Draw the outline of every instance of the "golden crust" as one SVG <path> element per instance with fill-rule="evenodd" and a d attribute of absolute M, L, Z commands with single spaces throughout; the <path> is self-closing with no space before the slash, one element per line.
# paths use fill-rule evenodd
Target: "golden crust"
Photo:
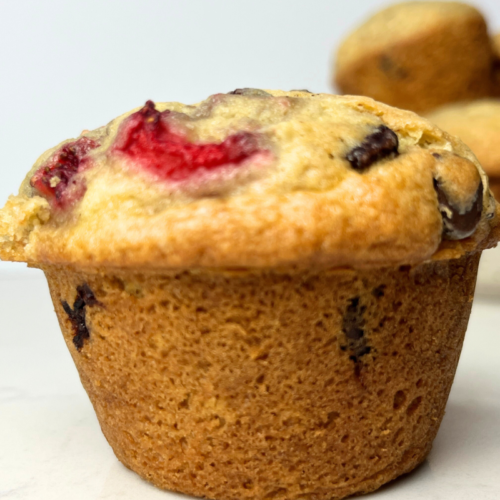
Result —
<path fill-rule="evenodd" d="M 377 13 L 349 35 L 338 49 L 334 82 L 343 93 L 366 95 L 391 105 L 419 112 L 424 112 L 449 102 L 481 98 L 491 95 L 491 67 L 493 55 L 485 21 L 481 13 L 471 6 L 457 2 L 404 2 L 389 7 Z"/>
<path fill-rule="evenodd" d="M 195 106 L 172 103 L 157 105 L 159 110 L 169 109 L 190 116 L 191 135 L 198 141 L 222 141 L 231 133 L 241 130 L 256 130 L 265 137 L 273 156 L 272 161 L 257 160 L 239 169 L 179 184 L 160 182 L 141 171 L 134 165 L 113 156 L 111 149 L 121 124 L 131 113 L 125 114 L 104 127 L 84 135 L 99 141 L 101 146 L 92 152 L 93 167 L 83 173 L 87 190 L 82 200 L 63 217 L 52 212 L 47 221 L 47 203 L 30 188 L 29 179 L 57 148 L 50 150 L 37 161 L 16 197 L 0 213 L 0 257 L 34 264 L 67 264 L 80 267 L 91 266 L 157 268 L 214 267 L 347 266 L 358 267 L 381 266 L 415 263 L 431 259 L 443 245 L 460 255 L 463 249 L 480 249 L 492 243 L 491 228 L 496 224 L 494 200 L 490 197 L 487 179 L 474 156 L 462 143 L 413 113 L 392 108 L 367 98 L 298 92 L 269 91 L 273 97 L 253 97 L 218 94 Z M 475 233 L 465 241 L 442 244 L 443 225 L 433 181 L 436 177 L 454 193 L 455 203 L 461 211 L 467 208 L 478 185 L 480 175 L 484 189 L 482 217 Z M 361 173 L 352 168 L 345 156 L 383 124 L 398 134 L 399 155 L 378 161 Z M 31 225 L 11 216 L 13 202 L 17 210 L 41 222 Z M 14 240 L 12 234 L 20 229 L 24 237 Z M 433 153 L 440 153 L 445 160 L 437 160 Z M 41 212 L 33 211 L 34 202 Z"/>

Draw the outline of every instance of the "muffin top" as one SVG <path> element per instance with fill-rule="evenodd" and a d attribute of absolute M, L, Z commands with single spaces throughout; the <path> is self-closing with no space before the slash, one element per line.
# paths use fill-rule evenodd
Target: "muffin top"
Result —
<path fill-rule="evenodd" d="M 472 150 L 488 175 L 494 177 L 500 177 L 500 99 L 485 99 L 466 103 L 458 103 L 443 107 L 429 114 L 428 118 L 439 127 L 454 135 L 459 136 Z"/>
<path fill-rule="evenodd" d="M 326 267 L 375 267 L 419 263 L 430 259 L 453 258 L 495 243 L 492 229 L 497 223 L 495 200 L 490 195 L 487 179 L 474 155 L 464 144 L 413 113 L 389 107 L 368 98 L 307 93 L 241 89 L 225 94 L 217 94 L 196 105 L 149 102 L 93 131 L 84 131 L 79 138 L 67 140 L 42 155 L 28 174 L 17 196 L 11 196 L 0 214 L 0 258 L 27 262 L 32 265 L 57 264 L 85 267 L 158 268 L 276 268 L 293 266 Z"/>
<path fill-rule="evenodd" d="M 423 1 L 412 1 L 394 4 L 376 13 L 349 35 L 340 46 L 337 56 L 337 67 L 345 67 L 361 58 L 365 58 L 367 53 L 381 52 L 397 44 L 417 39 L 427 33 L 431 33 L 445 26 L 461 23 L 470 19 L 484 20 L 482 14 L 472 6 L 459 2 Z"/>

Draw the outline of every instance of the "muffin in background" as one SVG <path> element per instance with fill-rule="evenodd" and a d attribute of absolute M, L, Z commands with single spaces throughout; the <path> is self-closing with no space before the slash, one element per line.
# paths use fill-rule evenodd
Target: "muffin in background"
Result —
<path fill-rule="evenodd" d="M 428 114 L 427 118 L 444 130 L 461 138 L 464 143 L 471 148 L 490 179 L 490 187 L 496 198 L 500 200 L 500 99 L 484 99 L 477 101 L 447 105 Z"/>
<path fill-rule="evenodd" d="M 372 491 L 424 461 L 440 425 L 457 365 L 472 304 L 480 252 L 498 242 L 498 216 L 485 173 L 467 146 L 417 115 L 364 98 L 240 88 L 193 105 L 151 102 L 114 120 L 109 125 L 60 144 L 40 157 L 26 178 L 18 195 L 10 198 L 0 214 L 0 258 L 26 262 L 45 271 L 62 333 L 108 442 L 125 465 L 159 487 L 219 500 L 327 500 Z"/>
<path fill-rule="evenodd" d="M 491 69 L 493 57 L 492 48 L 485 20 L 480 12 L 472 6 L 458 2 L 429 2 L 425 1 L 395 4 L 375 14 L 346 38 L 338 49 L 335 70 L 334 81 L 343 94 L 365 95 L 394 106 L 422 113 L 447 103 L 464 100 L 473 100 L 491 95 Z"/>

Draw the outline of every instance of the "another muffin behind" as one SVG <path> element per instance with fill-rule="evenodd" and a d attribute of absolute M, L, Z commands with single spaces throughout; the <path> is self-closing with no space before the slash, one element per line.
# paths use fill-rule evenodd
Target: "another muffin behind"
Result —
<path fill-rule="evenodd" d="M 394 5 L 377 13 L 347 37 L 338 50 L 335 81 L 342 93 L 365 95 L 398 107 L 419 112 L 424 112 L 450 102 L 477 99 L 491 94 L 491 69 L 493 54 L 485 20 L 479 11 L 473 7 L 459 2 L 408 2 Z"/>

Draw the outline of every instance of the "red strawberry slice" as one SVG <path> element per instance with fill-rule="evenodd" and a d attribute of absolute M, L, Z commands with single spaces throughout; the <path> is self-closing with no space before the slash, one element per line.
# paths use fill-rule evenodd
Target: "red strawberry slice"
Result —
<path fill-rule="evenodd" d="M 170 111 L 159 112 L 152 101 L 147 101 L 144 107 L 137 112 L 129 116 L 121 126 L 113 151 L 128 157 L 160 178 L 167 180 L 183 180 L 202 170 L 213 170 L 225 165 L 239 165 L 252 156 L 259 152 L 264 152 L 259 145 L 259 135 L 249 132 L 241 132 L 228 136 L 222 143 L 206 143 L 198 144 L 189 142 L 187 138 L 178 132 L 173 131 L 168 121 Z"/>
<path fill-rule="evenodd" d="M 88 161 L 87 153 L 100 145 L 93 140 L 86 137 L 82 137 L 76 141 L 66 144 L 54 154 L 51 157 L 46 163 L 35 172 L 30 182 L 31 186 L 49 201 L 51 205 L 59 209 L 64 209 L 76 202 L 82 197 L 86 189 L 82 181 L 76 181 L 75 176 Z"/>

